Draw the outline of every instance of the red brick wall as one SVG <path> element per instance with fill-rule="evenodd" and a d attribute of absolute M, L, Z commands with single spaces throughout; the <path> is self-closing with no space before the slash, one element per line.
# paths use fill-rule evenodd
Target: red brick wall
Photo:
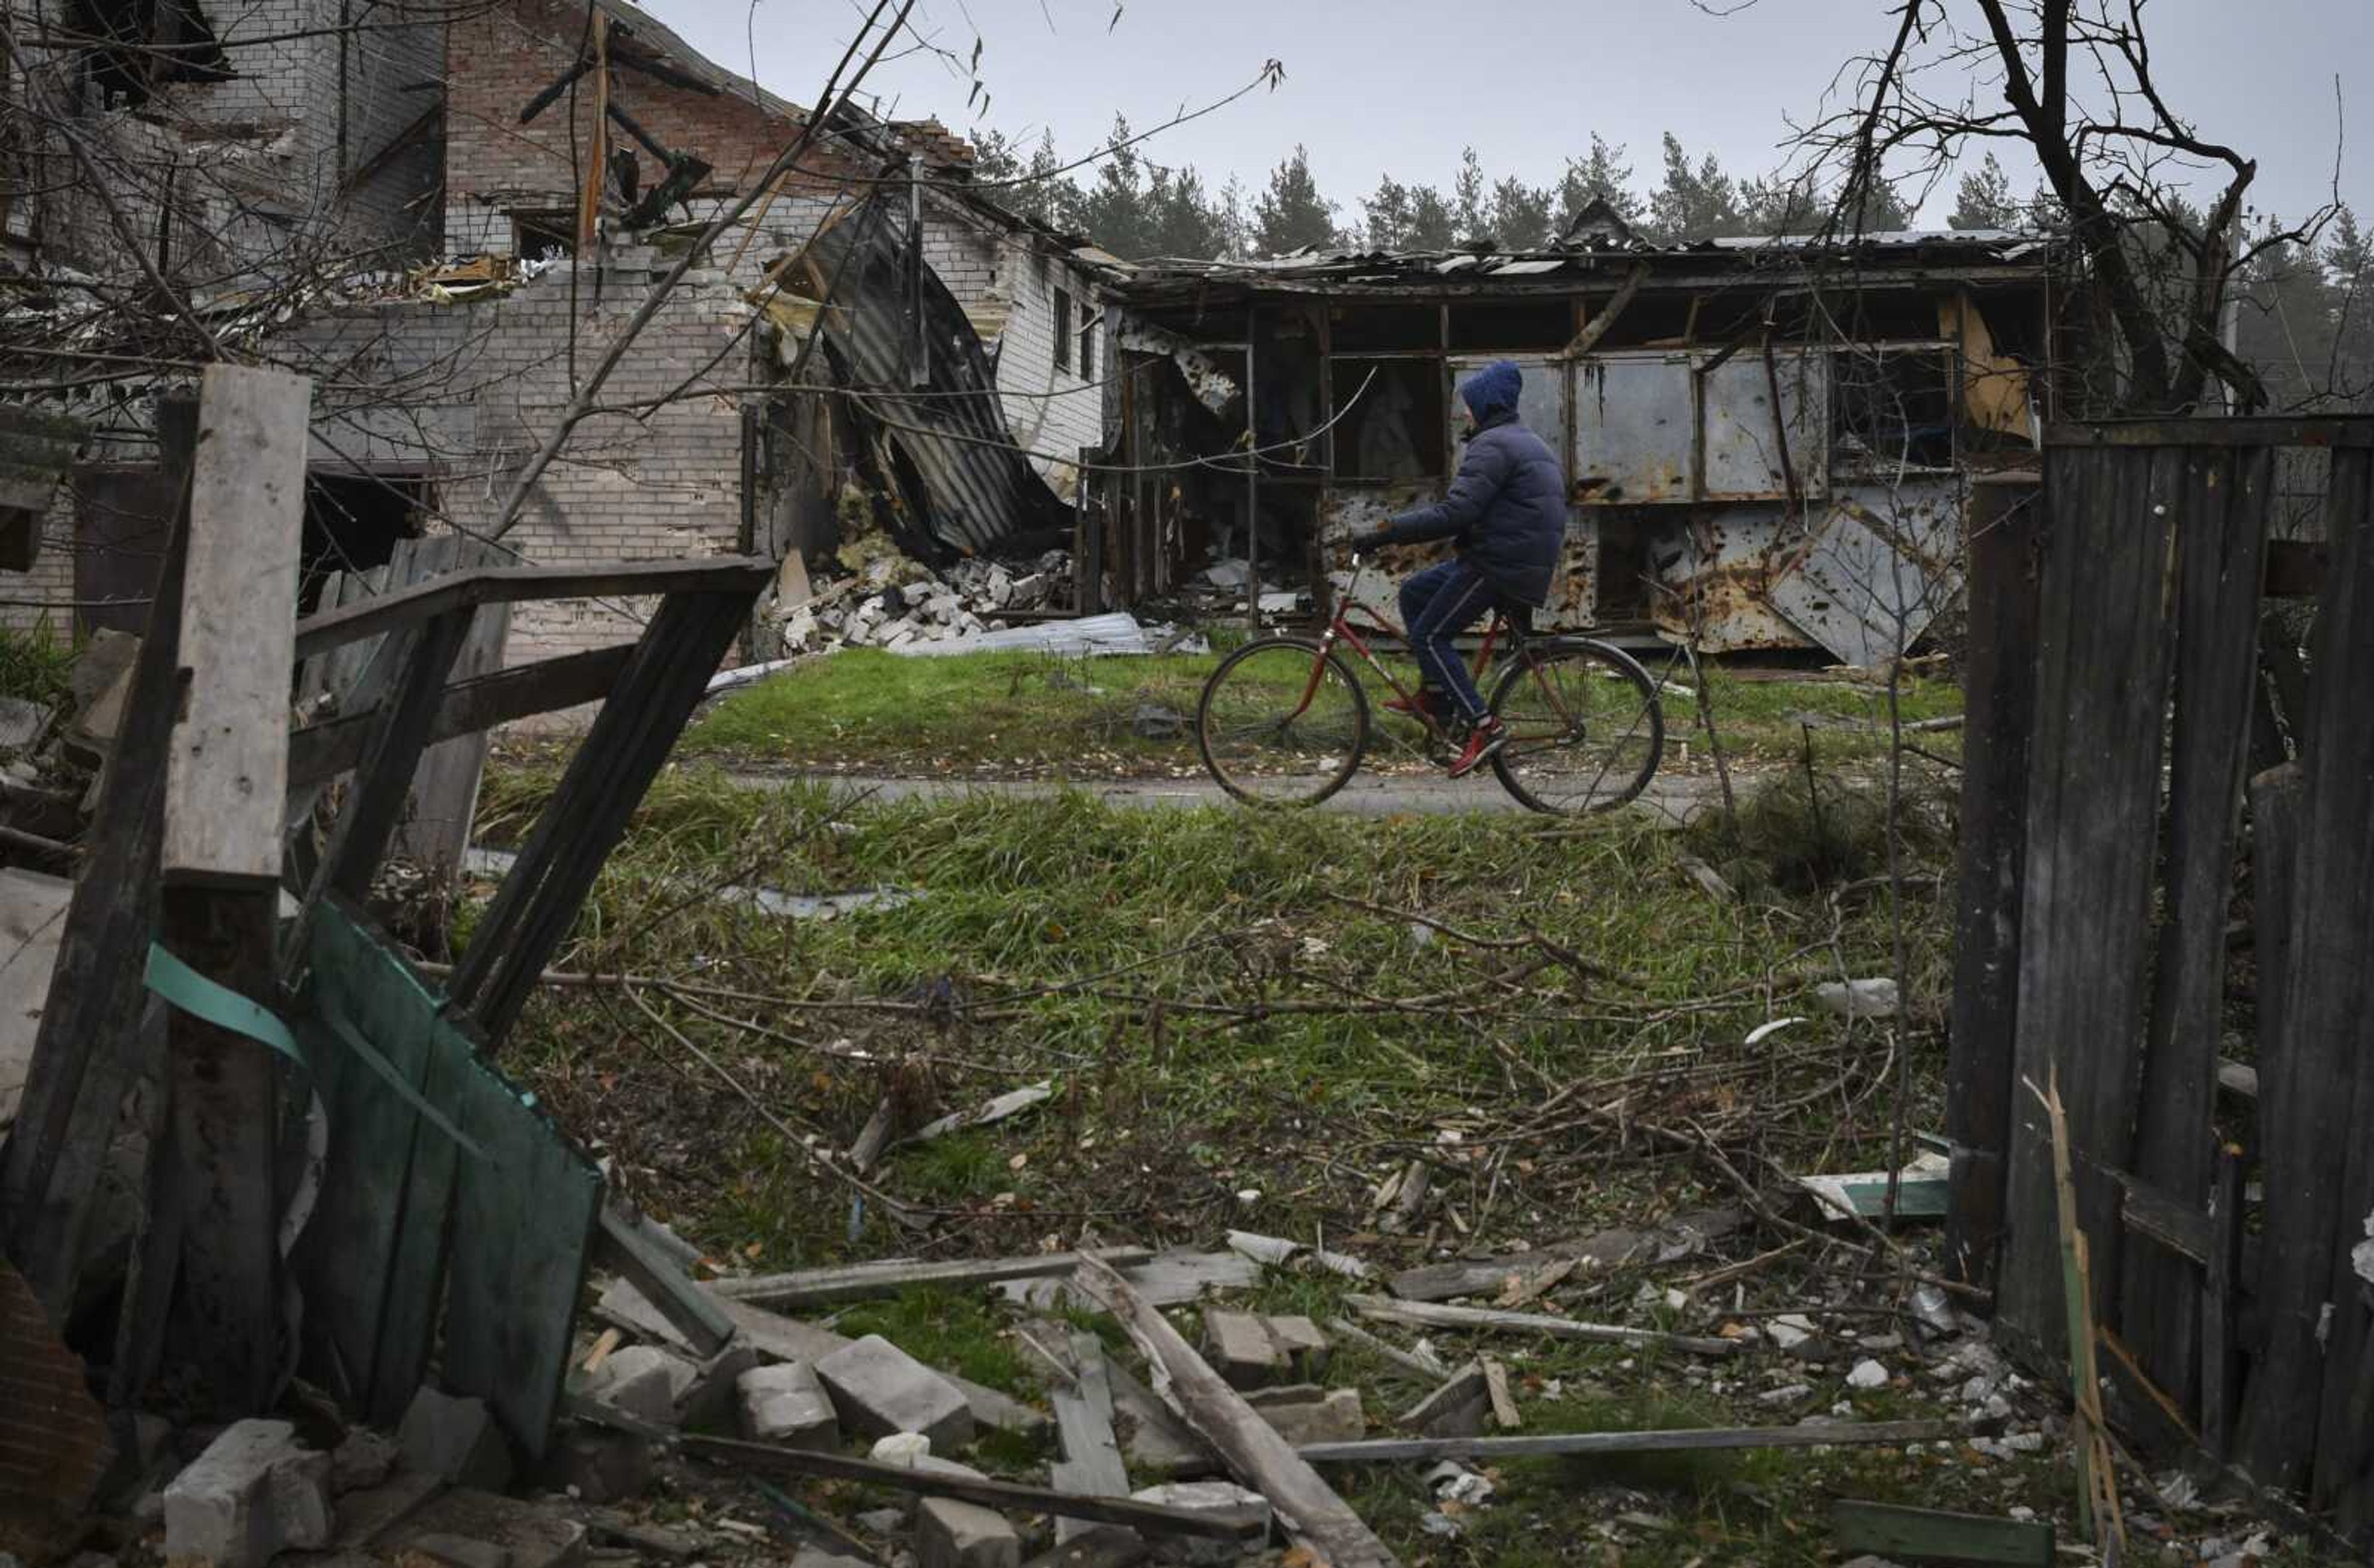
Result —
<path fill-rule="evenodd" d="M 519 124 L 519 111 L 572 64 L 587 34 L 586 8 L 546 0 L 518 0 L 452 23 L 448 46 L 447 192 L 449 203 L 487 203 L 506 209 L 574 210 L 570 103 L 565 95 L 526 125 Z M 669 86 L 622 65 L 613 71 L 613 99 L 664 146 L 708 160 L 715 170 L 698 196 L 736 193 L 769 164 L 797 126 L 730 92 L 713 97 Z M 591 145 L 594 91 L 590 75 L 576 87 L 575 135 L 579 158 Z M 642 189 L 649 190 L 662 175 L 660 162 L 613 124 L 613 136 L 635 152 L 643 168 Z M 620 57 L 633 57 L 638 42 L 630 33 L 615 45 Z"/>

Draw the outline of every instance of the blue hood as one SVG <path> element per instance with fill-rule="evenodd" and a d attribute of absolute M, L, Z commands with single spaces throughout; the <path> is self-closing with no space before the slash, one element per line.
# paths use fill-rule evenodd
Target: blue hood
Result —
<path fill-rule="evenodd" d="M 1522 387 L 1522 371 L 1512 361 L 1497 360 L 1465 381 L 1461 390 L 1463 402 L 1479 425 L 1490 423 L 1497 417 L 1514 415 L 1518 407 Z"/>

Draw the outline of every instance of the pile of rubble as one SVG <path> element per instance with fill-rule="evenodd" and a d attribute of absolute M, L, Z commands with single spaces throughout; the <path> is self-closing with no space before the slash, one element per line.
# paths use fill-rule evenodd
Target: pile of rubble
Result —
<path fill-rule="evenodd" d="M 1071 556 L 1054 550 L 1021 567 L 969 556 L 938 572 L 887 545 L 861 544 L 842 548 L 838 562 L 849 574 L 780 611 L 786 652 L 794 653 L 840 647 L 899 648 L 965 639 L 1009 624 L 1012 619 L 1052 612 L 1072 602 Z"/>

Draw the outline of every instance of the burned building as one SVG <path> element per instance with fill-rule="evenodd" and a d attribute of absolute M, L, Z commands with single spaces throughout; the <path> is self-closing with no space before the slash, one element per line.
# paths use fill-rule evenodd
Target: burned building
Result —
<path fill-rule="evenodd" d="M 1126 604 L 1165 594 L 1214 557 L 1253 560 L 1260 586 L 1324 596 L 1342 586 L 1341 538 L 1440 493 L 1457 466 L 1456 391 L 1467 373 L 1505 357 L 1525 371 L 1523 419 L 1562 455 L 1572 491 L 1569 551 L 1554 612 L 1556 623 L 1688 637 L 1705 651 L 1814 646 L 1858 665 L 1910 644 L 1953 595 L 1968 480 L 1986 467 L 2030 463 L 2053 358 L 2051 247 L 2041 236 L 2003 233 L 1870 234 L 1854 240 L 1727 240 L 1661 249 L 1640 244 L 1604 205 L 1582 215 L 1557 249 L 1536 253 L 1304 254 L 1263 262 L 1146 264 L 1116 284 L 1122 359 L 1111 402 L 1113 462 L 1082 535 L 1110 599 Z"/>
<path fill-rule="evenodd" d="M 722 67 L 628 0 L 516 0 L 463 10 L 393 8 L 360 25 L 327 0 L 293 0 L 217 21 L 218 70 L 143 84 L 135 104 L 100 49 L 60 50 L 31 87 L 84 137 L 123 143 L 116 200 L 156 245 L 128 256 L 57 156 L 18 171 L 29 198 L 9 205 L 11 336 L 123 366 L 56 399 L 92 432 L 76 474 L 49 511 L 5 614 L 11 624 L 90 625 L 136 621 L 165 508 L 146 407 L 194 344 L 147 340 L 76 292 L 75 276 L 132 277 L 147 264 L 172 281 L 221 348 L 311 372 L 317 386 L 306 543 L 307 582 L 381 566 L 407 536 L 496 532 L 523 466 L 561 421 L 579 375 L 615 339 L 695 238 L 807 124 L 806 111 Z M 1099 441 L 1100 275 L 1071 259 L 1072 243 L 1018 218 L 973 184 L 969 146 L 934 122 L 885 122 L 851 110 L 817 130 L 798 166 L 686 274 L 501 535 L 499 554 L 544 565 L 758 553 L 833 544 L 852 486 L 916 545 L 958 552 L 1069 527 L 1070 465 L 1025 461 L 1012 444 L 1070 454 Z M 1001 488 L 959 498 L 917 487 L 933 462 L 904 426 L 937 418 L 930 400 L 893 406 L 915 372 L 899 357 L 923 340 L 935 363 L 962 363 L 980 393 L 968 427 L 1004 450 Z M 510 634 L 514 659 L 631 640 L 648 605 L 588 601 L 526 608 Z M 835 386 L 816 417 L 844 439 L 810 446 L 784 388 L 811 375 Z M 816 326 L 856 318 L 826 299 L 841 284 L 892 315 L 852 339 Z M 207 158 L 229 124 L 243 139 L 203 181 L 172 173 Z M 156 26 L 191 27 L 206 0 L 184 0 Z"/>

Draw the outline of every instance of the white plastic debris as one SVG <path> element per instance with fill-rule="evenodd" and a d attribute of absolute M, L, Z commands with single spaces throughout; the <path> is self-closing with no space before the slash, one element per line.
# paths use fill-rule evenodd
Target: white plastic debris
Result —
<path fill-rule="evenodd" d="M 1823 983 L 1816 987 L 1816 1001 L 1826 1012 L 1838 1015 L 1860 1018 L 1883 1018 L 1896 1016 L 1899 1004 L 1897 984 L 1892 977 L 1879 977 Z"/>

